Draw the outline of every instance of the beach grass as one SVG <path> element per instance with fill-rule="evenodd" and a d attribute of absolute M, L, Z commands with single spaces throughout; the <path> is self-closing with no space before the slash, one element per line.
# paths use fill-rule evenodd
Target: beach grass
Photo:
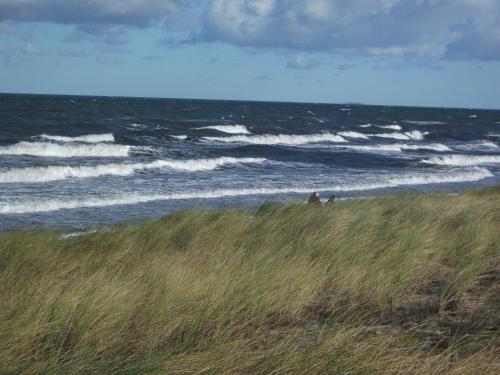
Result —
<path fill-rule="evenodd" d="M 409 374 L 500 374 L 500 186 L 453 195 L 412 193 L 340 202 L 327 206 L 265 204 L 255 215 L 239 209 L 210 212 L 192 210 L 179 212 L 151 222 L 116 226 L 90 234 L 64 238 L 61 231 L 12 231 L 0 234 L 0 374 Z"/>

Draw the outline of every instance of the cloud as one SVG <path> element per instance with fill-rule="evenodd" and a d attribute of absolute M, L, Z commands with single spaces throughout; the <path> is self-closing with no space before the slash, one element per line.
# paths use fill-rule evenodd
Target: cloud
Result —
<path fill-rule="evenodd" d="M 64 24 L 99 24 L 132 25 L 140 27 L 148 26 L 157 21 L 162 20 L 166 17 L 180 12 L 190 2 L 183 0 L 0 0 L 0 21 L 10 20 L 15 21 L 42 22 L 50 22 Z"/>
<path fill-rule="evenodd" d="M 261 49 L 286 49 L 298 54 L 316 52 L 347 56 L 390 57 L 419 60 L 500 60 L 500 1 L 496 0 L 0 0 L 0 33 L 8 29 L 8 22 L 22 22 L 55 23 L 75 26 L 75 31 L 67 38 L 74 41 L 91 40 L 113 45 L 123 45 L 129 42 L 128 31 L 132 28 L 144 28 L 162 24 L 167 33 L 161 43 L 172 47 L 201 42 L 222 42 L 237 46 Z M 292 60 L 288 67 L 301 66 Z"/>
<path fill-rule="evenodd" d="M 239 46 L 268 47 L 283 48 L 301 51 L 314 51 L 347 55 L 386 56 L 423 59 L 467 59 L 500 60 L 500 2 L 495 0 L 290 0 L 211 0 L 204 14 L 200 31 L 193 40 L 204 41 L 221 41 Z"/>
<path fill-rule="evenodd" d="M 83 41 L 96 42 L 101 42 L 110 45 L 122 45 L 129 44 L 131 41 L 126 29 L 122 26 L 110 25 L 79 25 L 74 31 L 66 36 L 63 40 L 67 42 L 79 42 Z"/>

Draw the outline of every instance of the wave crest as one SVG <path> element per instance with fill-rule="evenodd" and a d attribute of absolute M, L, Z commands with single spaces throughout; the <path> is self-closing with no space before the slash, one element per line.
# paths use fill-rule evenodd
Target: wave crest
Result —
<path fill-rule="evenodd" d="M 243 125 L 214 125 L 212 126 L 208 126 L 197 128 L 197 130 L 201 130 L 205 129 L 216 130 L 224 133 L 233 134 L 251 134 L 251 132 Z"/>
<path fill-rule="evenodd" d="M 112 142 L 116 141 L 113 134 L 108 133 L 106 134 L 91 134 L 74 137 L 51 135 L 43 134 L 39 136 L 39 138 L 61 142 L 67 142 L 69 143 L 74 142 L 91 143 Z"/>
<path fill-rule="evenodd" d="M 277 144 L 292 145 L 301 145 L 309 143 L 331 142 L 336 143 L 347 142 L 344 138 L 338 135 L 327 133 L 323 134 L 307 135 L 287 135 L 283 134 L 273 135 L 267 134 L 269 135 L 240 136 L 218 137 L 204 137 L 205 140 L 211 141 L 229 143 L 246 143 L 264 145 L 273 145 Z"/>
<path fill-rule="evenodd" d="M 403 144 L 390 144 L 368 145 L 347 145 L 337 146 L 335 147 L 350 149 L 359 151 L 374 152 L 402 152 L 408 150 L 427 150 L 440 152 L 451 151 L 449 147 L 443 144 L 438 143 L 420 144 L 413 145 L 407 144 L 401 143 Z"/>
<path fill-rule="evenodd" d="M 38 183 L 69 179 L 97 178 L 103 176 L 124 176 L 131 175 L 140 170 L 145 170 L 167 168 L 183 171 L 193 172 L 200 171 L 210 171 L 225 165 L 238 164 L 261 164 L 268 160 L 264 158 L 242 158 L 222 157 L 215 159 L 171 160 L 158 160 L 147 163 L 136 163 L 132 164 L 120 163 L 114 163 L 91 166 L 56 166 L 15 168 L 4 171 L 0 171 L 0 183 Z"/>
<path fill-rule="evenodd" d="M 450 155 L 439 157 L 433 157 L 423 160 L 422 159 L 422 163 L 438 165 L 457 166 L 469 166 L 485 164 L 493 164 L 500 163 L 500 155 L 460 155 Z"/>
<path fill-rule="evenodd" d="M 393 130 L 400 131 L 402 130 L 402 127 L 400 125 L 394 124 L 392 125 L 383 125 L 377 126 L 380 128 Z"/>
<path fill-rule="evenodd" d="M 46 157 L 55 157 L 59 158 L 74 157 L 126 157 L 131 149 L 131 146 L 124 145 L 106 144 L 59 144 L 47 142 L 24 142 L 24 141 L 13 145 L 0 147 L 0 155 L 26 155 Z"/>
<path fill-rule="evenodd" d="M 392 139 L 401 140 L 411 140 L 420 141 L 424 139 L 424 135 L 428 134 L 427 133 L 423 133 L 419 131 L 416 130 L 408 132 L 402 133 L 395 132 L 393 133 L 384 133 L 372 134 L 369 136 L 375 137 Z"/>
<path fill-rule="evenodd" d="M 55 211 L 65 209 L 100 207 L 120 205 L 128 205 L 158 201 L 196 199 L 212 199 L 228 197 L 255 195 L 265 195 L 295 193 L 309 193 L 313 191 L 327 191 L 331 192 L 354 191 L 362 191 L 394 187 L 410 185 L 420 185 L 477 181 L 493 176 L 489 170 L 482 168 L 477 168 L 471 171 L 454 173 L 427 175 L 415 175 L 391 177 L 377 183 L 345 185 L 275 188 L 222 189 L 203 191 L 196 191 L 184 193 L 157 194 L 149 195 L 130 194 L 107 197 L 97 197 L 74 199 L 47 199 L 35 201 L 0 202 L 0 214 L 16 214 Z"/>
<path fill-rule="evenodd" d="M 415 120 L 403 120 L 403 122 L 414 125 L 443 125 L 447 123 L 437 121 L 433 121 Z"/>
<path fill-rule="evenodd" d="M 353 131 L 345 131 L 343 132 L 339 132 L 338 135 L 345 137 L 352 138 L 365 139 L 369 139 L 368 136 L 362 133 L 357 132 Z"/>

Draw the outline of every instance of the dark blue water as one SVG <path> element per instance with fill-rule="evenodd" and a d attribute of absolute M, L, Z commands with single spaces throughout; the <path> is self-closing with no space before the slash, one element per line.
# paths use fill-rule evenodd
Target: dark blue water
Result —
<path fill-rule="evenodd" d="M 333 194 L 341 198 L 373 195 L 388 191 L 415 190 L 461 190 L 469 187 L 495 185 L 500 182 L 500 111 L 372 106 L 161 99 L 17 95 L 0 95 L 0 229 L 35 227 L 57 227 L 88 228 L 112 223 L 158 217 L 174 210 L 195 206 L 211 208 L 232 206 L 257 207 L 266 200 L 304 200 L 310 191 L 320 191 L 324 199 Z"/>

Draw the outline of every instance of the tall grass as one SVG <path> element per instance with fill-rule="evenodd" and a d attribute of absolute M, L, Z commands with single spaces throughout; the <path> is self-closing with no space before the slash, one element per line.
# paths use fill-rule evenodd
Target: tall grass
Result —
<path fill-rule="evenodd" d="M 421 195 L 411 194 L 345 202 L 321 208 L 295 204 L 287 206 L 268 204 L 254 216 L 240 209 L 215 212 L 183 211 L 150 223 L 125 225 L 65 240 L 58 231 L 19 231 L 0 234 L 0 374 L 56 374 L 339 374 L 410 373 L 495 374 L 500 372 L 500 282 L 500 187 L 448 196 L 443 194 Z"/>

